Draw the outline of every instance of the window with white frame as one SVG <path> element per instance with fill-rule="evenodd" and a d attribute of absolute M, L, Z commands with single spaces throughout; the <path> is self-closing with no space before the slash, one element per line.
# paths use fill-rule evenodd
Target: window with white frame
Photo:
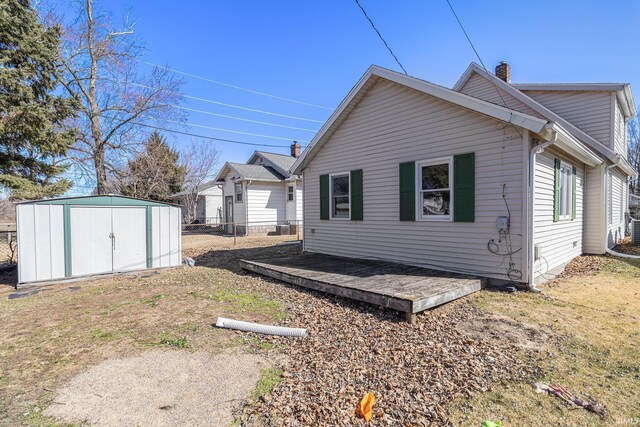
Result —
<path fill-rule="evenodd" d="M 569 164 L 561 161 L 560 166 L 559 201 L 559 219 L 572 219 L 573 201 L 574 194 L 573 187 L 573 167 Z"/>
<path fill-rule="evenodd" d="M 350 219 L 350 173 L 344 173 L 342 174 L 335 174 L 330 176 L 331 212 L 331 219 Z"/>
<path fill-rule="evenodd" d="M 235 183 L 234 189 L 235 191 L 235 202 L 238 203 L 242 203 L 243 201 L 243 192 L 242 183 Z"/>
<path fill-rule="evenodd" d="M 451 185 L 452 183 L 452 158 L 444 158 L 439 159 L 417 162 L 416 172 L 417 172 L 418 217 L 422 219 L 434 219 L 447 220 L 452 218 L 452 205 L 453 197 Z"/>
<path fill-rule="evenodd" d="M 293 202 L 294 200 L 295 189 L 294 185 L 288 185 L 287 190 L 287 201 L 289 202 Z"/>

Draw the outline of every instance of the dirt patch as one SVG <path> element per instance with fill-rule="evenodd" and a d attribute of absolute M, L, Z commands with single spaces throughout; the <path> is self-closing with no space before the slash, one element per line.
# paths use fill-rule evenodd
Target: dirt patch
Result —
<path fill-rule="evenodd" d="M 72 379 L 70 383 L 58 391 L 51 406 L 44 411 L 44 415 L 70 422 L 87 422 L 93 426 L 180 425 L 196 425 L 207 424 L 213 420 L 219 425 L 227 425 L 233 420 L 232 409 L 249 396 L 260 377 L 260 372 L 266 365 L 263 358 L 257 355 L 235 352 L 212 354 L 201 352 L 192 354 L 184 351 L 152 351 L 137 357 L 106 360 Z"/>
<path fill-rule="evenodd" d="M 524 350 L 542 350 L 549 339 L 549 334 L 543 331 L 541 328 L 515 321 L 507 317 L 488 314 L 476 309 L 476 316 L 470 316 L 460 321 L 456 326 L 457 330 L 470 337 L 496 343 L 496 347 L 500 348 L 505 344 L 514 345 Z"/>

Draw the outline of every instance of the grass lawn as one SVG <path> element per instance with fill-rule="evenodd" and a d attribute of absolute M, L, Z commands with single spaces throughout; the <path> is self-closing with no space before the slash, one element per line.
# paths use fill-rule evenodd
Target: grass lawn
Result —
<path fill-rule="evenodd" d="M 271 349 L 240 338 L 237 333 L 212 327 L 218 315 L 256 322 L 275 322 L 286 315 L 286 306 L 260 291 L 262 278 L 240 274 L 237 268 L 237 258 L 255 256 L 256 246 L 271 246 L 283 239 L 241 240 L 236 248 L 230 239 L 221 238 L 215 246 L 225 250 L 206 253 L 185 245 L 189 255 L 200 257 L 206 266 L 165 270 L 159 273 L 146 273 L 49 286 L 34 295 L 10 300 L 7 295 L 17 292 L 10 286 L 0 286 L 0 421 L 0 425 L 55 425 L 52 421 L 41 416 L 41 410 L 50 404 L 58 387 L 89 367 L 111 358 L 136 356 L 154 349 L 177 349 L 182 351 L 215 353 L 233 347 L 266 353 Z M 275 379 L 272 371 L 266 370 L 268 378 L 260 384 L 265 394 Z M 295 249 L 284 247 L 270 251 L 283 254 Z M 205 261 L 215 259 L 214 265 Z"/>
<path fill-rule="evenodd" d="M 640 425 L 640 355 L 638 344 L 640 340 L 640 263 L 607 258 L 601 270 L 595 273 L 579 274 L 557 279 L 542 288 L 542 294 L 520 293 L 516 295 L 493 292 L 478 293 L 469 302 L 485 313 L 497 314 L 545 332 L 550 337 L 540 349 L 538 357 L 529 356 L 529 363 L 538 363 L 542 373 L 534 378 L 495 385 L 489 392 L 477 395 L 472 400 L 460 400 L 449 409 L 455 425 L 477 426 L 484 420 L 502 420 L 504 425 L 520 426 L 525 425 Z M 571 409 L 555 396 L 534 393 L 531 381 L 547 381 L 568 387 L 575 395 L 584 398 L 591 397 L 606 406 L 608 414 L 605 422 L 594 414 L 581 409 Z M 590 260 L 601 261 L 601 257 L 582 257 L 582 263 L 589 264 Z"/>

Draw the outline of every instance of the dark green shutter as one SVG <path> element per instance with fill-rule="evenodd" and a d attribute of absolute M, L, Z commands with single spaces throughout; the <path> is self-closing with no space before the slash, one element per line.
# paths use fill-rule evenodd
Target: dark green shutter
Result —
<path fill-rule="evenodd" d="M 453 169 L 454 167 L 454 183 L 453 188 L 454 208 L 453 210 L 455 222 L 474 222 L 475 212 L 475 157 L 474 153 L 468 153 L 454 156 Z"/>
<path fill-rule="evenodd" d="M 408 162 L 399 164 L 399 178 L 400 186 L 399 190 L 400 204 L 400 221 L 415 221 L 415 215 L 416 211 L 415 204 L 415 162 Z"/>
<path fill-rule="evenodd" d="M 321 175 L 320 178 L 320 220 L 329 220 L 329 175 Z"/>
<path fill-rule="evenodd" d="M 572 220 L 576 220 L 576 174 L 577 170 L 575 166 L 573 166 L 572 169 Z"/>
<path fill-rule="evenodd" d="M 553 221 L 558 223 L 559 219 L 560 194 L 560 171 L 561 163 L 559 159 L 555 159 L 554 162 L 554 204 Z"/>
<path fill-rule="evenodd" d="M 350 173 L 350 184 L 351 220 L 363 220 L 363 172 L 360 168 L 360 170 L 352 170 Z"/>

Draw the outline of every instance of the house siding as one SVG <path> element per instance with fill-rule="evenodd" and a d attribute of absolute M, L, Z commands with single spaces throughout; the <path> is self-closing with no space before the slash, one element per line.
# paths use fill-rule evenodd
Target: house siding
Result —
<path fill-rule="evenodd" d="M 604 164 L 596 167 L 586 167 L 584 203 L 585 207 L 584 212 L 583 245 L 583 252 L 589 254 L 602 254 L 604 250 L 603 234 L 605 217 L 604 196 Z"/>
<path fill-rule="evenodd" d="M 284 223 L 286 216 L 285 208 L 284 183 L 272 183 L 252 182 L 246 187 L 247 198 L 248 220 L 249 226 L 263 226 L 280 224 Z"/>
<path fill-rule="evenodd" d="M 579 128 L 604 145 L 613 149 L 613 144 L 611 137 L 613 119 L 612 114 L 611 93 L 604 91 L 559 91 L 523 90 L 524 93 Z"/>
<path fill-rule="evenodd" d="M 357 107 L 329 139 L 304 171 L 304 250 L 342 256 L 389 260 L 412 265 L 453 270 L 500 279 L 507 279 L 503 257 L 491 254 L 487 249 L 489 239 L 498 239 L 495 217 L 507 214 L 502 197 L 502 184 L 506 184 L 505 194 L 511 213 L 511 233 L 514 249 L 521 248 L 523 235 L 522 216 L 523 141 L 513 126 L 499 126 L 496 120 L 387 81 L 381 80 L 373 86 Z M 399 163 L 431 159 L 475 152 L 475 221 L 471 223 L 432 221 L 399 221 Z M 320 220 L 320 175 L 363 169 L 363 203 L 364 221 L 337 220 Z M 516 269 L 523 271 L 521 256 L 515 256 Z"/>
<path fill-rule="evenodd" d="M 614 246 L 624 237 L 625 229 L 625 215 L 627 204 L 627 180 L 625 176 L 615 171 L 610 171 L 608 183 L 609 185 L 609 198 L 607 218 L 607 242 L 609 249 Z"/>
<path fill-rule="evenodd" d="M 229 196 L 233 197 L 234 204 L 233 205 L 233 222 L 239 223 L 241 224 L 246 222 L 246 193 L 244 183 L 243 184 L 243 202 L 239 203 L 235 201 L 234 183 L 233 178 L 228 176 L 225 180 L 223 187 L 223 208 L 224 206 L 224 198 Z M 223 221 L 224 219 L 224 210 L 223 212 Z"/>
<path fill-rule="evenodd" d="M 626 125 L 624 117 L 619 104 L 615 95 L 616 94 L 612 94 L 614 101 L 614 151 L 619 154 L 621 154 L 624 158 L 628 157 L 627 149 L 626 132 Z"/>
<path fill-rule="evenodd" d="M 577 256 L 581 255 L 583 251 L 583 201 L 585 174 L 584 164 L 573 160 L 557 150 L 550 148 L 536 157 L 536 170 L 535 175 L 536 185 L 534 207 L 535 211 L 534 234 L 535 244 L 539 246 L 541 255 L 540 259 L 536 261 L 534 267 L 535 277 L 542 276 L 546 278 L 545 273 L 567 263 Z M 564 219 L 554 222 L 554 186 L 555 180 L 554 161 L 557 158 L 576 167 L 576 219 Z"/>
<path fill-rule="evenodd" d="M 539 118 L 545 118 L 533 109 L 504 91 L 499 89 L 486 78 L 481 76 L 474 72 L 461 89 L 460 92 L 498 105 L 504 107 L 505 103 L 508 108 Z"/>

